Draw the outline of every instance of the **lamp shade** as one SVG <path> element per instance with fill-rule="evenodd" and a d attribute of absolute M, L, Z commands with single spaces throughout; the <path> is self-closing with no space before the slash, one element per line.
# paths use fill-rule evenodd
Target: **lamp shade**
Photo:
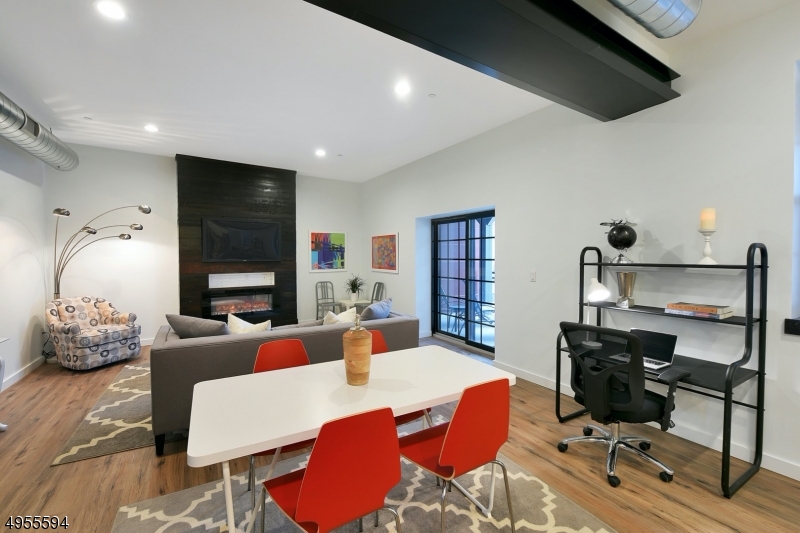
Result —
<path fill-rule="evenodd" d="M 121 240 L 129 240 L 131 239 L 131 235 L 127 234 L 120 234 L 118 238 Z"/>
<path fill-rule="evenodd" d="M 57 216 L 66 217 L 70 216 L 70 211 L 64 208 L 55 208 L 52 213 L 53 215 Z"/>
<path fill-rule="evenodd" d="M 93 235 L 97 234 L 97 230 L 94 228 L 88 226 L 84 226 L 80 231 L 80 232 L 87 233 L 91 235 Z"/>
<path fill-rule="evenodd" d="M 150 214 L 152 210 L 149 206 L 145 205 L 141 205 L 139 206 L 138 207 L 139 211 L 143 213 L 144 214 Z"/>
<path fill-rule="evenodd" d="M 607 299 L 610 295 L 610 291 L 596 278 L 591 278 L 591 279 L 587 293 L 587 298 L 590 302 L 594 302 L 601 301 Z"/>
<path fill-rule="evenodd" d="M 143 225 L 138 223 L 134 223 L 129 226 L 131 230 L 143 230 Z"/>

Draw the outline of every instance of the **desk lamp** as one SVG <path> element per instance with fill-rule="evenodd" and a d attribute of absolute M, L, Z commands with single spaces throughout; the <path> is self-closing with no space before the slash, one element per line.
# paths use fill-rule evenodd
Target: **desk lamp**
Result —
<path fill-rule="evenodd" d="M 603 284 L 599 282 L 598 278 L 591 278 L 591 280 L 587 292 L 587 299 L 591 302 L 603 301 L 610 296 L 610 291 Z M 595 350 L 601 348 L 602 344 L 598 342 L 589 340 L 582 341 L 582 345 L 587 348 Z"/>

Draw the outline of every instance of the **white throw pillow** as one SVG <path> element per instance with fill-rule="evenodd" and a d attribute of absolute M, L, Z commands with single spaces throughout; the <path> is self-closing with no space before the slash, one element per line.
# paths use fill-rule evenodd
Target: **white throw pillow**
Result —
<path fill-rule="evenodd" d="M 337 315 L 329 311 L 326 315 L 323 320 L 323 325 L 327 325 L 346 322 L 355 322 L 357 311 L 355 307 L 351 307 L 351 308 Z"/>
<path fill-rule="evenodd" d="M 231 334 L 237 334 L 254 332 L 269 331 L 271 330 L 271 320 L 257 324 L 252 324 L 239 318 L 232 314 L 228 314 L 228 327 Z"/>

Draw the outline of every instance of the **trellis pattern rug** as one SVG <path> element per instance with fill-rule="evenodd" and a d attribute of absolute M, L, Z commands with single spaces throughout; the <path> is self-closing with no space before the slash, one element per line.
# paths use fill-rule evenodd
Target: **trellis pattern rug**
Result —
<path fill-rule="evenodd" d="M 168 495 L 120 507 L 111 533 L 184 532 L 227 532 L 223 485 L 222 479 Z M 613 529 L 508 459 L 501 456 L 509 471 L 516 530 L 520 532 L 611 533 Z M 400 513 L 403 533 L 431 533 L 440 529 L 439 489 L 434 477 L 402 459 L 402 480 L 389 494 L 386 502 Z M 476 533 L 511 531 L 502 475 L 498 467 L 494 509 L 491 518 L 484 517 L 457 489 L 447 494 L 446 506 L 447 531 Z M 247 489 L 247 472 L 232 476 L 234 504 L 237 527 L 244 531 L 252 517 L 250 506 L 251 497 Z M 485 467 L 461 477 L 458 481 L 482 502 L 487 502 L 491 468 Z M 268 497 L 266 509 L 266 531 L 270 533 L 296 533 L 302 531 L 287 519 Z M 380 527 L 374 528 L 374 514 L 364 519 L 364 532 L 395 532 L 395 524 L 391 513 L 379 512 Z M 304 467 L 308 456 L 303 455 L 278 463 L 275 476 Z M 352 522 L 338 529 L 342 533 L 358 532 L 358 522 Z M 267 469 L 263 467 L 257 470 L 257 478 L 262 481 Z"/>
<path fill-rule="evenodd" d="M 151 422 L 151 398 L 150 367 L 149 363 L 136 364 L 132 363 L 124 366 L 115 379 L 96 403 L 62 449 L 57 455 L 52 464 L 59 465 L 123 451 L 155 445 Z M 167 440 L 184 439 L 185 435 L 169 435 Z"/>

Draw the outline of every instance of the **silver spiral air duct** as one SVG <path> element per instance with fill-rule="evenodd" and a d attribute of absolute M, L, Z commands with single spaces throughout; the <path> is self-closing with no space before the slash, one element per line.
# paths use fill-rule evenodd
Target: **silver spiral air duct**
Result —
<path fill-rule="evenodd" d="M 702 0 L 608 0 L 627 15 L 637 21 L 640 25 L 659 38 L 666 38 L 673 37 L 689 27 L 696 18 L 702 5 Z"/>
<path fill-rule="evenodd" d="M 33 119 L 29 115 L 0 91 L 0 136 L 56 169 L 63 171 L 72 170 L 78 166 L 79 160 L 77 154 L 62 141 Z"/>

